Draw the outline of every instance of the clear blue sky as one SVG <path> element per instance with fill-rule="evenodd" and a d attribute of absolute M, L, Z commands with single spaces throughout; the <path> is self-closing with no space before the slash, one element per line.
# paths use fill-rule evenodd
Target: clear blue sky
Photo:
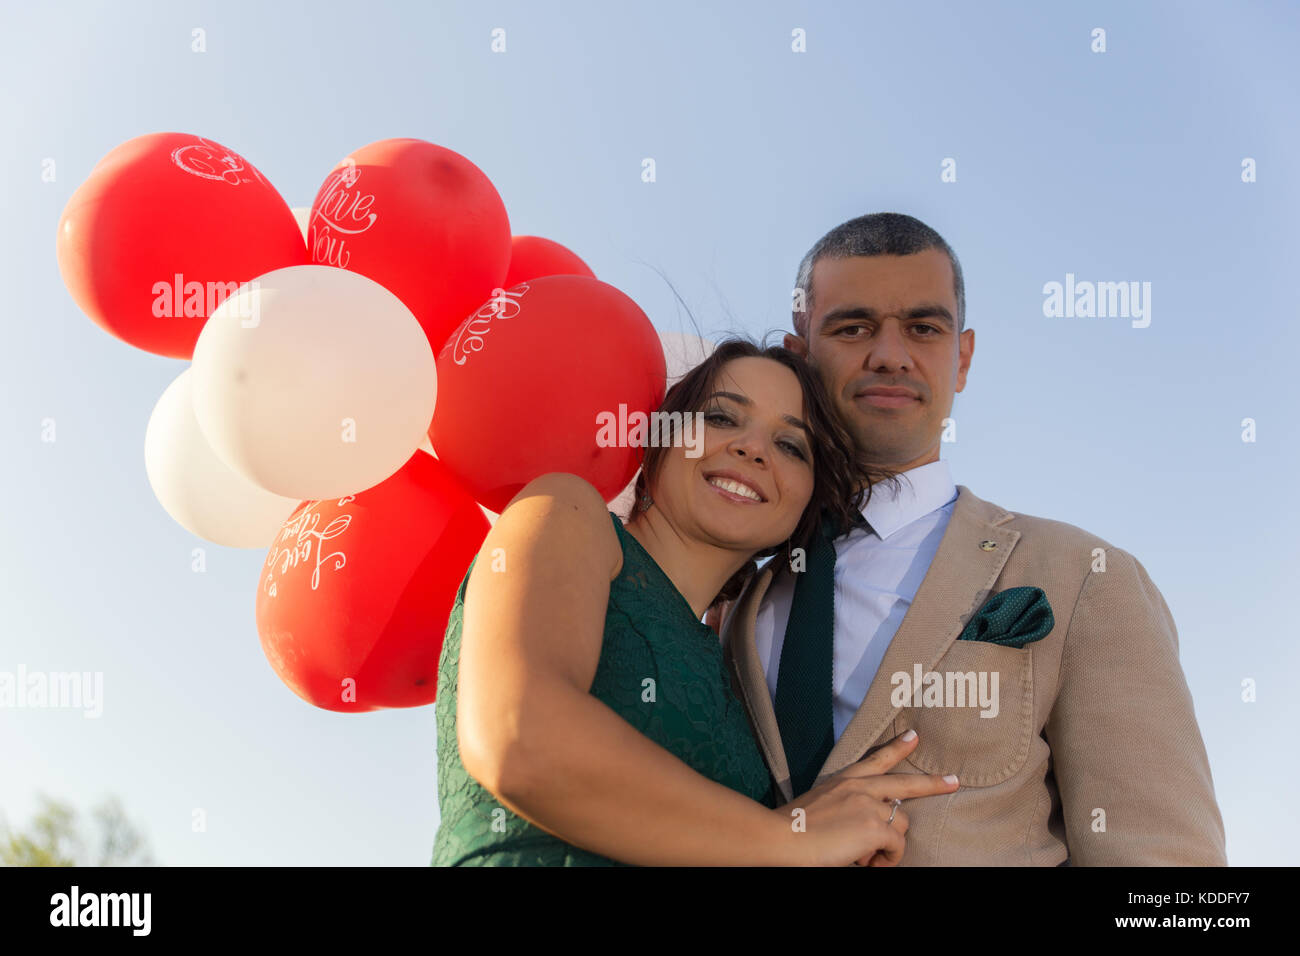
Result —
<path fill-rule="evenodd" d="M 261 552 L 207 546 L 207 573 L 190 571 L 195 539 L 162 512 L 144 476 L 143 439 L 151 408 L 185 363 L 134 350 L 91 324 L 64 290 L 55 261 L 55 227 L 66 199 L 107 151 L 133 136 L 165 130 L 199 133 L 244 154 L 295 205 L 308 205 L 329 169 L 349 151 L 383 137 L 419 137 L 464 153 L 489 175 L 506 202 L 514 231 L 555 237 L 640 303 L 660 329 L 688 328 L 658 270 L 675 284 L 706 331 L 784 329 L 799 256 L 836 223 L 871 210 L 909 211 L 940 230 L 962 258 L 977 343 L 968 385 L 954 407 L 959 440 L 943 447 L 958 483 L 1007 508 L 1075 523 L 1140 557 L 1173 610 L 1235 864 L 1294 863 L 1300 849 L 1294 733 L 1300 722 L 1296 609 L 1299 524 L 1291 495 L 1297 469 L 1296 274 L 1300 7 L 1290 3 L 649 3 L 4 3 L 0 9 L 0 243 L 6 347 L 0 350 L 0 669 L 103 671 L 104 716 L 92 721 L 73 711 L 0 710 L 0 808 L 14 824 L 28 820 L 38 788 L 84 809 L 113 792 L 142 825 L 160 862 L 175 864 L 427 864 L 437 821 L 433 707 L 347 717 L 310 708 L 280 683 L 262 655 L 253 619 Z M 1043 285 L 1078 280 L 1151 282 L 1151 325 L 1138 330 L 1125 318 L 1045 318 Z M 1256 159 L 1258 182 L 1241 182 L 1242 158 Z M 641 182 L 642 158 L 656 159 L 657 183 Z M 1107 53 L 1091 52 L 1093 27 L 1106 29 Z M 206 30 L 207 53 L 190 52 L 193 28 Z M 191 832 L 193 808 L 207 811 L 208 832 Z M 506 29 L 507 52 L 489 50 L 494 27 Z M 793 29 L 806 30 L 807 53 L 791 52 Z M 946 157 L 957 160 L 957 182 L 940 182 Z M 43 419 L 57 421 L 57 442 L 41 442 Z M 1257 702 L 1241 702 L 1245 678 L 1258 682 Z M 1240 440 L 1246 417 L 1257 421 L 1257 442 Z M 57 181 L 41 182 L 42 161 L 53 158 Z"/>

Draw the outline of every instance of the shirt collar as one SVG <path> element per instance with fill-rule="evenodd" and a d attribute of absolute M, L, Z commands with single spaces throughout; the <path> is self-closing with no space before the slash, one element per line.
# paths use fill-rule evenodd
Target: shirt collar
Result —
<path fill-rule="evenodd" d="M 873 485 L 870 499 L 862 512 L 871 529 L 883 540 L 915 521 L 950 503 L 958 495 L 947 461 L 939 460 L 900 473 L 898 492 L 884 483 Z"/>

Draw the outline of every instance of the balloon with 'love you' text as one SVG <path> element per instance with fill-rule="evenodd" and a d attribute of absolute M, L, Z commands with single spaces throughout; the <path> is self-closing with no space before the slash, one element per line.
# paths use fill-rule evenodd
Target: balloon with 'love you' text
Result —
<path fill-rule="evenodd" d="M 335 167 L 318 191 L 308 219 L 307 244 L 312 263 L 355 271 L 372 279 L 394 293 L 414 314 L 436 352 L 448 334 L 504 281 L 511 256 L 511 233 L 506 209 L 494 186 L 480 169 L 459 153 L 416 138 L 379 140 L 353 152 Z"/>
<path fill-rule="evenodd" d="M 457 589 L 490 527 L 482 511 L 436 458 L 418 450 L 390 479 L 360 494 L 322 501 L 306 501 L 285 521 L 265 560 L 256 601 L 256 620 L 263 650 L 276 675 L 302 699 L 322 709 L 350 713 L 434 703 L 442 642 Z"/>
<path fill-rule="evenodd" d="M 590 481 L 607 501 L 615 497 L 637 470 L 643 448 L 629 437 L 628 430 L 602 427 L 602 420 L 627 422 L 656 410 L 664 396 L 666 373 L 664 353 L 653 325 L 633 300 L 615 287 L 591 277 L 562 275 L 539 278 L 503 291 L 482 305 L 453 333 L 437 356 L 438 400 L 428 436 L 438 456 L 482 505 L 499 514 L 514 495 L 532 479 L 549 472 L 569 472 Z"/>
<path fill-rule="evenodd" d="M 302 237 L 290 207 L 256 167 L 224 145 L 187 133 L 155 133 L 132 138 L 104 156 L 66 203 L 58 225 L 56 248 L 59 268 L 66 287 L 79 308 L 106 331 L 133 346 L 164 356 L 188 360 L 208 317 L 242 284 L 265 272 L 308 263 Z"/>

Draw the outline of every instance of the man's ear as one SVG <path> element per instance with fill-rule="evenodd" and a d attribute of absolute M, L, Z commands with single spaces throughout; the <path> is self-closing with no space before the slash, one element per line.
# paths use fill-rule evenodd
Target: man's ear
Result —
<path fill-rule="evenodd" d="M 960 392 L 964 389 L 968 372 L 973 354 L 975 342 L 975 333 L 973 329 L 967 329 L 962 332 L 959 338 L 959 360 L 956 387 L 955 391 Z"/>
<path fill-rule="evenodd" d="M 803 338 L 792 333 L 785 333 L 783 341 L 783 346 L 788 350 L 805 358 L 809 356 L 806 342 Z"/>

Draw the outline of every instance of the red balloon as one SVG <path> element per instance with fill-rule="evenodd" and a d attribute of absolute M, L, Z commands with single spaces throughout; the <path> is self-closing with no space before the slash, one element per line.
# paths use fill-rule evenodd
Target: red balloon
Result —
<path fill-rule="evenodd" d="M 256 603 L 256 621 L 263 649 L 278 677 L 303 700 L 327 710 L 351 713 L 428 704 L 435 701 L 438 663 L 450 610 L 465 572 L 490 528 L 482 511 L 433 456 L 418 450 L 403 468 L 379 485 L 347 498 L 304 502 L 284 524 L 266 559 Z"/>
<path fill-rule="evenodd" d="M 621 441 L 628 428 L 617 428 L 620 441 L 611 444 L 601 432 L 599 415 L 630 423 L 635 412 L 646 415 L 660 407 L 664 394 L 666 373 L 664 353 L 656 331 L 637 304 L 618 289 L 594 278 L 552 275 L 521 284 L 489 300 L 452 334 L 437 358 L 438 399 L 429 435 L 437 455 L 479 502 L 498 513 L 527 482 L 546 472 L 569 472 L 588 480 L 609 501 L 628 483 L 639 465 L 641 448 Z"/>
<path fill-rule="evenodd" d="M 420 322 L 435 353 L 451 331 L 504 281 L 510 258 L 510 228 L 505 206 L 488 177 L 463 155 L 419 139 L 379 140 L 351 154 L 333 170 L 319 190 L 310 213 L 307 243 L 313 262 L 352 270 L 375 280 L 399 297 Z"/>
<path fill-rule="evenodd" d="M 595 278 L 594 273 L 584 261 L 573 252 L 557 242 L 537 236 L 515 236 L 512 240 L 512 255 L 507 275 L 502 285 L 507 289 L 526 281 L 550 275 L 579 275 Z"/>
<path fill-rule="evenodd" d="M 254 166 L 228 148 L 189 133 L 156 133 L 130 139 L 103 157 L 66 203 L 58 227 L 56 249 L 60 273 L 75 302 L 91 319 L 119 339 L 150 352 L 188 360 L 208 315 L 240 284 L 278 268 L 307 264 L 306 248 L 289 205 Z"/>

